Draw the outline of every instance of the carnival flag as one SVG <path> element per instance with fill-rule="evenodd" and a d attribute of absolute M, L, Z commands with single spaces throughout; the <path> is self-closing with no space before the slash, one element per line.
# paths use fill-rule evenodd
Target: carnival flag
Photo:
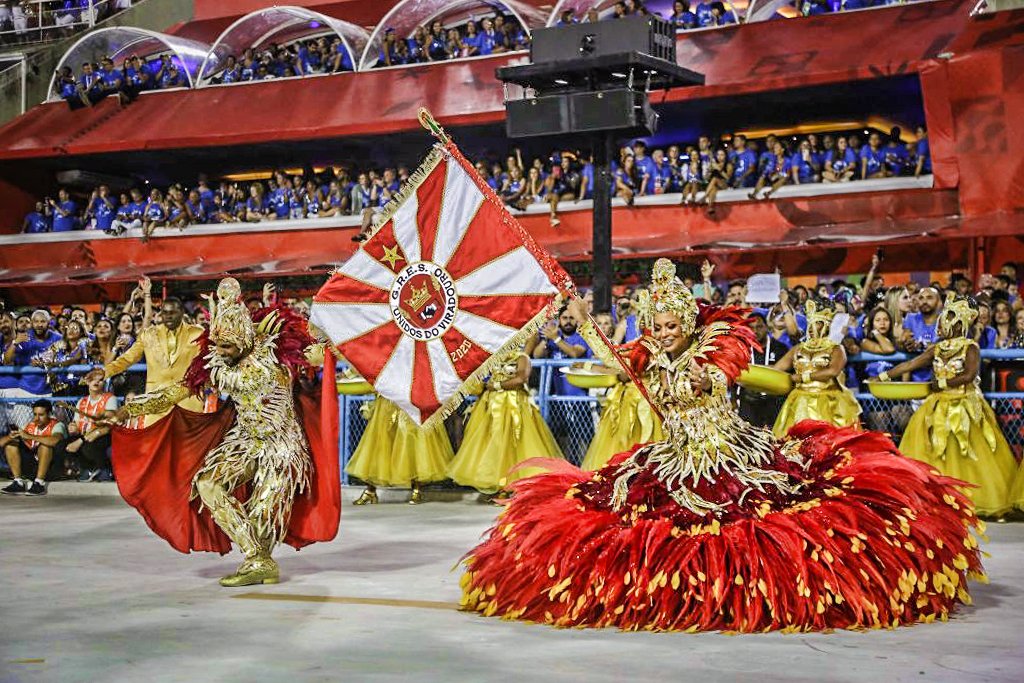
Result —
<path fill-rule="evenodd" d="M 357 252 L 336 271 L 313 299 L 311 322 L 328 335 L 341 356 L 384 397 L 396 403 L 418 424 L 442 418 L 461 402 L 463 385 L 473 376 L 484 377 L 499 354 L 521 343 L 555 312 L 558 296 L 573 290 L 571 279 L 550 255 L 533 241 L 439 127 L 423 113 L 440 141 L 377 218 L 374 231 Z"/>

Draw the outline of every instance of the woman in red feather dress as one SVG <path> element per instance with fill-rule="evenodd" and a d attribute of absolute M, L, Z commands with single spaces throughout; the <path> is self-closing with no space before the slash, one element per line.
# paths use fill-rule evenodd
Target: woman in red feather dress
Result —
<path fill-rule="evenodd" d="M 566 463 L 543 461 L 549 472 L 513 483 L 514 496 L 494 527 L 465 560 L 463 607 L 485 614 L 567 627 L 617 627 L 622 629 L 751 631 L 886 627 L 947 617 L 958 603 L 969 603 L 967 576 L 983 577 L 975 535 L 982 528 L 960 483 L 900 454 L 886 435 L 809 421 L 800 422 L 781 440 L 741 419 L 728 400 L 727 389 L 746 365 L 755 342 L 740 310 L 698 305 L 666 259 L 655 263 L 652 288 L 641 305 L 641 325 L 648 331 L 629 351 L 629 364 L 663 418 L 666 439 L 619 454 L 598 472 L 585 472 Z M 590 329 L 581 330 L 594 349 L 607 348 Z"/>

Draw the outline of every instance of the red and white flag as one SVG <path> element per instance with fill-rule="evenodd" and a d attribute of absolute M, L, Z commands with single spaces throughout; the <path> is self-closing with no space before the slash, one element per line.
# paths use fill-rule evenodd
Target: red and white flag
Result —
<path fill-rule="evenodd" d="M 316 294 L 310 320 L 329 336 L 341 356 L 384 397 L 392 400 L 420 425 L 436 414 L 441 417 L 461 400 L 460 387 L 474 374 L 485 375 L 489 358 L 520 343 L 553 313 L 558 293 L 572 291 L 572 281 L 560 266 L 532 240 L 450 140 L 442 139 L 378 219 L 376 231 Z"/>

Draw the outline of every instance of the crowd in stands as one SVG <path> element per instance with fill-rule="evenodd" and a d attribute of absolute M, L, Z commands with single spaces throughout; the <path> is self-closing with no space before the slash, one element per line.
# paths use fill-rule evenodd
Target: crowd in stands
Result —
<path fill-rule="evenodd" d="M 125 353 L 147 326 L 162 324 L 150 281 L 143 277 L 124 305 L 108 302 L 89 309 L 69 305 L 56 310 L 46 307 L 0 311 L 0 363 L 7 366 L 32 366 L 44 368 L 45 374 L 0 374 L 0 411 L 6 418 L 7 436 L 0 437 L 0 447 L 17 449 L 26 443 L 53 456 L 51 478 L 78 477 L 84 481 L 109 479 L 108 438 L 96 418 L 102 411 L 143 390 L 142 375 L 121 375 L 106 383 L 97 369 Z M 1024 349 L 1024 302 L 1019 295 L 1017 264 L 1005 263 L 998 275 L 983 275 L 976 289 L 967 277 L 954 273 L 946 283 L 886 285 L 876 257 L 868 274 L 855 283 L 842 278 L 820 283 L 812 290 L 800 285 L 782 289 L 776 303 L 748 302 L 746 281 L 713 282 L 714 267 L 706 261 L 701 270 L 702 282 L 684 278 L 697 295 L 719 303 L 752 308 L 753 326 L 761 344 L 784 350 L 801 340 L 806 330 L 805 304 L 811 299 L 831 299 L 837 311 L 831 335 L 852 355 L 865 352 L 884 356 L 899 352 L 918 353 L 938 341 L 937 324 L 944 300 L 952 293 L 975 294 L 981 313 L 971 333 L 982 349 Z M 532 354 L 535 358 L 568 359 L 590 358 L 591 354 L 571 313 L 563 312 L 542 329 Z M 616 343 L 628 342 L 640 335 L 634 310 L 643 286 L 620 286 L 613 310 L 590 310 L 604 333 Z M 877 361 L 848 366 L 848 381 L 851 387 L 892 367 L 893 363 Z M 164 297 L 160 306 L 177 305 L 183 309 L 185 322 L 203 324 L 205 319 L 201 302 Z M 570 455 L 587 446 L 577 427 L 551 425 Z M 253 310 L 277 300 L 274 284 L 266 283 L 261 292 L 251 291 L 245 302 Z M 558 378 L 551 390 L 560 395 L 581 395 L 587 393 Z M 302 299 L 280 300 L 307 318 L 309 305 Z M 32 404 L 4 402 L 8 397 L 26 397 Z M 554 421 L 571 415 L 568 409 L 553 416 Z M 590 420 L 587 404 L 577 406 Z M 45 493 L 45 472 L 38 492 Z"/>
<path fill-rule="evenodd" d="M 873 132 L 863 139 L 860 133 L 797 137 L 768 136 L 763 140 L 748 140 L 742 133 L 716 143 L 702 135 L 696 145 L 672 145 L 649 152 L 643 140 L 622 148 L 612 167 L 612 192 L 628 204 L 644 196 L 675 194 L 683 205 L 702 203 L 712 213 L 719 190 L 741 189 L 752 199 L 766 199 L 782 186 L 815 183 L 844 183 L 867 179 L 930 174 L 931 164 L 926 130 L 918 127 L 915 142 L 903 142 L 901 130 L 894 128 L 883 144 L 883 136 Z M 88 229 L 120 235 L 130 230 L 146 239 L 162 228 L 184 228 L 188 225 L 299 219 L 352 215 L 361 216 L 364 230 L 371 224 L 373 211 L 385 205 L 410 175 L 407 166 L 354 171 L 341 167 L 294 176 L 279 171 L 265 181 L 211 183 L 202 177 L 193 188 L 175 183 L 165 190 L 132 188 L 129 192 L 113 193 L 108 186 L 97 186 L 89 196 L 72 197 L 66 188 L 59 189 L 56 197 L 47 197 L 24 217 L 22 229 L 27 233 Z M 592 198 L 595 175 L 589 151 L 554 151 L 525 162 L 518 148 L 503 161 L 482 158 L 474 163 L 478 172 L 510 208 L 524 210 L 532 204 L 548 205 L 552 225 L 559 224 L 558 205 Z"/>
<path fill-rule="evenodd" d="M 133 0 L 0 0 L 0 45 L 29 43 L 68 37 L 77 30 L 93 25 L 131 6 Z"/>

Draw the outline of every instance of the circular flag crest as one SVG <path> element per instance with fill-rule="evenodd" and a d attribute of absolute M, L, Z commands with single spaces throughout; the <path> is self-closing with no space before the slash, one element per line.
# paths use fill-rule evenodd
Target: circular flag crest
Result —
<path fill-rule="evenodd" d="M 438 338 L 453 325 L 458 308 L 458 297 L 454 280 L 443 267 L 428 261 L 421 261 L 409 265 L 399 271 L 390 290 L 389 302 L 393 318 L 404 334 L 416 340 L 426 340 Z"/>

